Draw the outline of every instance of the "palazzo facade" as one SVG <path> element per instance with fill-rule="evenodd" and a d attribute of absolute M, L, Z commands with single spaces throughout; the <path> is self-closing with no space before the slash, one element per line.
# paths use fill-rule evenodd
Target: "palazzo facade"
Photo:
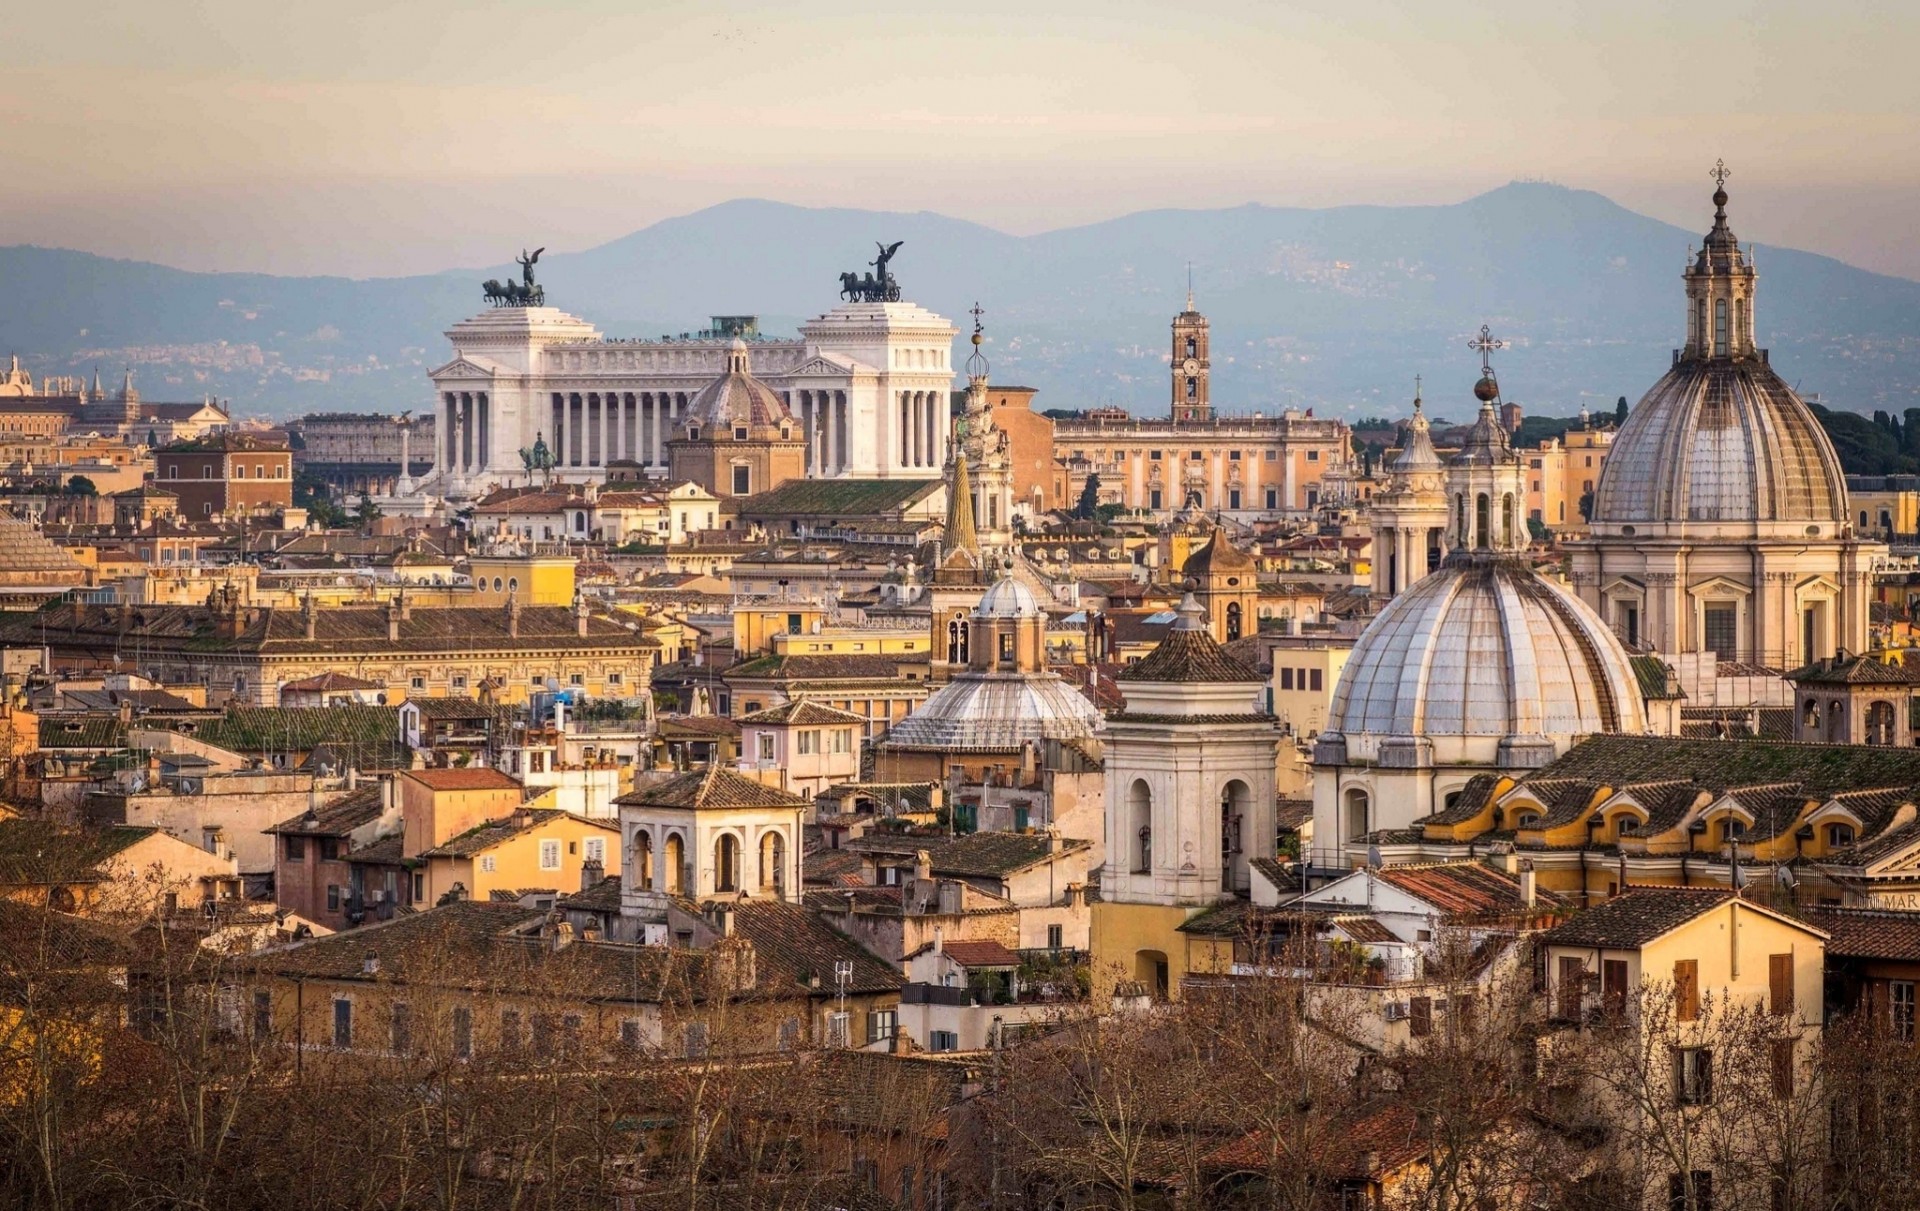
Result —
<path fill-rule="evenodd" d="M 425 486 L 442 496 L 469 498 L 528 477 L 522 453 L 543 441 L 553 456 L 555 478 L 570 482 L 604 482 L 612 462 L 638 463 L 649 476 L 667 476 L 670 443 L 681 434 L 690 401 L 727 371 L 734 341 L 749 339 L 754 375 L 776 392 L 798 423 L 806 444 L 807 477 L 938 478 L 948 457 L 953 324 L 912 302 L 845 303 L 803 325 L 799 339 L 760 339 L 746 317 L 716 317 L 712 331 L 658 340 L 608 338 L 587 321 L 551 307 L 498 307 L 461 322 L 445 333 L 455 349 L 452 360 L 430 372 L 436 399 L 434 470 Z"/>

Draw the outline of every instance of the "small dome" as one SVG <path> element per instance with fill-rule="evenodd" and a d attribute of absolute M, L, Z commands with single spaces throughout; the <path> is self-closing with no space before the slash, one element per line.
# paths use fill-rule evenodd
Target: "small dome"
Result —
<path fill-rule="evenodd" d="M 777 426 L 792 421 L 792 415 L 778 394 L 751 374 L 749 349 L 745 341 L 736 337 L 729 351 L 726 371 L 696 394 L 689 403 L 684 422 L 718 430 L 743 424 L 753 427 Z"/>
<path fill-rule="evenodd" d="M 887 749 L 930 749 L 949 752 L 976 751 L 1009 751 L 1044 740 L 1084 740 L 1095 736 L 1102 721 L 1096 708 L 1076 689 L 1053 673 L 963 675 L 934 691 L 918 709 L 890 729 L 881 744 Z"/>
<path fill-rule="evenodd" d="M 1633 409 L 1609 450 L 1595 494 L 1593 524 L 1717 522 L 1843 523 L 1848 515 L 1843 473 L 1833 446 L 1809 408 L 1765 362 L 1754 358 L 1687 359 L 1672 368 Z"/>
<path fill-rule="evenodd" d="M 974 619 L 1012 619 L 1044 616 L 1044 609 L 1033 591 L 1010 575 L 1004 575 L 991 586 L 981 598 L 973 614 Z"/>
<path fill-rule="evenodd" d="M 1569 740 L 1593 733 L 1644 732 L 1644 712 L 1629 657 L 1609 629 L 1573 595 L 1514 559 L 1459 556 L 1391 601 L 1359 637 L 1337 687 L 1326 730 L 1341 735 L 1351 747 L 1359 738 L 1477 736 L 1528 741 Z"/>

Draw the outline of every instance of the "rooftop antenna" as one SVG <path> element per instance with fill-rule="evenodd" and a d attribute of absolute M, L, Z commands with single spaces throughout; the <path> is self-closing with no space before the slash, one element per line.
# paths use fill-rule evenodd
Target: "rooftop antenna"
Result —
<path fill-rule="evenodd" d="M 1194 311 L 1193 296 L 1193 282 L 1192 263 L 1190 259 L 1186 263 L 1187 278 L 1186 311 L 1190 312 Z"/>

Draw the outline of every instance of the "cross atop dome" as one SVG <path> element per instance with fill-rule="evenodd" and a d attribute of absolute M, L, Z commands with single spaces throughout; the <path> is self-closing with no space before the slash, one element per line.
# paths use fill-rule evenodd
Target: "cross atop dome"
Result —
<path fill-rule="evenodd" d="M 1492 353 L 1509 347 L 1510 342 L 1492 336 L 1489 325 L 1482 324 L 1477 337 L 1468 342 L 1468 347 L 1480 353 L 1482 362 L 1482 376 L 1475 386 L 1474 393 L 1484 406 L 1490 407 L 1499 396 L 1498 384 L 1490 360 Z"/>
<path fill-rule="evenodd" d="M 981 317 L 984 313 L 977 300 L 968 313 L 973 316 L 974 324 L 971 336 L 972 351 L 966 361 L 967 372 L 970 379 L 985 379 L 989 369 L 989 364 L 983 353 L 984 331 Z"/>

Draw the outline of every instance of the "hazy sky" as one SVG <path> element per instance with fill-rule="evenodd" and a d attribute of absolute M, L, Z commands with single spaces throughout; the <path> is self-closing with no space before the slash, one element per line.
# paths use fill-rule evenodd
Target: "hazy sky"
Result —
<path fill-rule="evenodd" d="M 1025 233 L 1157 206 L 1452 202 L 1522 176 L 1594 189 L 1643 212 L 1699 228 L 1709 165 L 1728 159 L 1743 238 L 1827 252 L 1866 267 L 1920 278 L 1920 5 L 1893 2 L 1392 4 L 1363 0 L 1181 4 L 1104 0 L 980 1 L 958 6 L 562 0 L 87 2 L 15 5 L 6 21 L 0 88 L 0 242 L 66 246 L 202 269 L 378 275 L 499 262 L 526 243 L 579 249 L 729 197 L 942 212 Z"/>

